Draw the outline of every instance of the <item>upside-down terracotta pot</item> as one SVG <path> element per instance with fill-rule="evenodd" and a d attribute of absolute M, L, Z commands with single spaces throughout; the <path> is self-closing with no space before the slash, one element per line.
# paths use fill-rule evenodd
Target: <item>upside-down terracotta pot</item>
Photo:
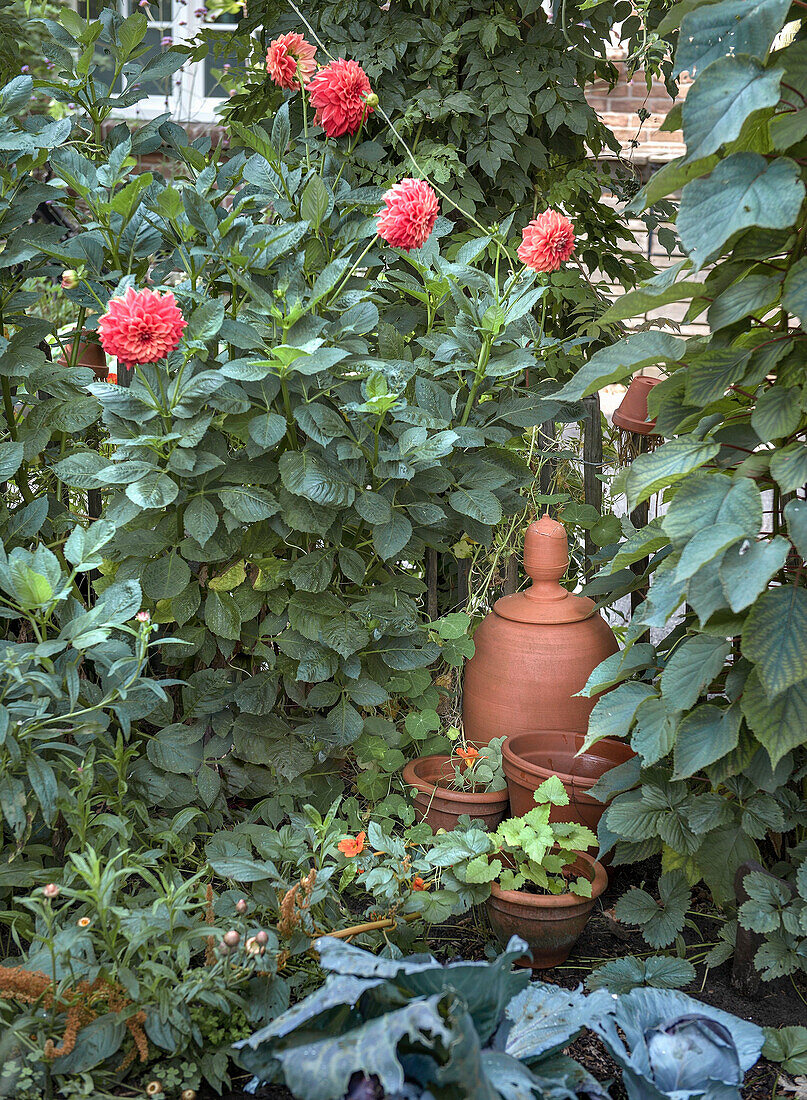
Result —
<path fill-rule="evenodd" d="M 93 341 L 79 342 L 77 366 L 92 369 L 96 376 L 97 380 L 102 381 L 106 379 L 109 372 L 105 354 L 100 344 Z M 73 344 L 66 344 L 65 353 L 58 361 L 59 365 L 64 366 L 70 365 Z"/>
<path fill-rule="evenodd" d="M 467 814 L 473 819 L 481 819 L 488 830 L 494 830 L 506 815 L 508 803 L 508 789 L 489 792 L 478 792 L 453 789 L 446 785 L 454 777 L 452 757 L 445 755 L 434 755 L 417 758 L 406 765 L 401 776 L 408 786 L 417 790 L 414 802 L 417 820 L 424 820 L 435 830 L 442 828 L 450 831 L 454 829 L 458 818 L 463 814 Z"/>
<path fill-rule="evenodd" d="M 576 755 L 584 743 L 585 735 L 576 732 L 552 730 L 541 730 L 510 736 L 502 746 L 503 765 L 507 781 L 512 816 L 521 816 L 534 807 L 533 793 L 549 776 L 558 775 L 570 799 L 568 806 L 553 806 L 549 820 L 559 822 L 578 822 L 595 831 L 607 806 L 592 797 L 589 792 L 598 779 L 610 769 L 624 763 L 634 755 L 628 744 L 616 739 L 606 738 L 599 741 L 580 757 Z"/>
<path fill-rule="evenodd" d="M 529 525 L 525 534 L 524 566 L 533 583 L 526 591 L 500 598 L 474 634 L 475 654 L 466 664 L 463 691 L 463 719 L 465 736 L 475 744 L 486 744 L 493 738 L 544 728 L 585 733 L 596 698 L 576 698 L 595 666 L 618 649 L 616 638 L 589 598 L 574 595 L 559 584 L 568 564 L 568 546 L 565 526 L 546 515 Z"/>
<path fill-rule="evenodd" d="M 662 380 L 641 374 L 633 378 L 619 406 L 613 414 L 613 422 L 619 427 L 627 431 L 642 435 L 654 434 L 656 421 L 648 419 L 648 395 L 651 389 Z"/>
<path fill-rule="evenodd" d="M 585 853 L 579 853 L 577 860 L 570 869 L 575 876 L 584 875 L 592 882 L 592 898 L 585 898 L 569 893 L 555 895 L 531 893 L 523 890 L 509 891 L 501 889 L 495 882 L 491 884 L 491 894 L 486 903 L 489 920 L 500 943 L 505 946 L 514 933 L 526 941 L 531 950 L 532 959 L 525 955 L 516 965 L 529 966 L 534 970 L 551 968 L 564 962 L 582 933 L 596 901 L 606 888 L 608 881 L 606 870 L 601 864 Z"/>

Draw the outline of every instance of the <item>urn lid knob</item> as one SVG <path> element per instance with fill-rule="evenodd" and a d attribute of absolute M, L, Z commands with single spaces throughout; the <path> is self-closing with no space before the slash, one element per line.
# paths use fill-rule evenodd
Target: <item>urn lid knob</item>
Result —
<path fill-rule="evenodd" d="M 503 597 L 494 604 L 494 612 L 501 617 L 519 622 L 551 625 L 579 621 L 590 617 L 595 611 L 593 600 L 571 593 L 559 583 L 566 571 L 569 563 L 568 541 L 565 526 L 545 513 L 541 518 L 531 523 L 525 532 L 524 549 L 524 570 L 532 580 L 532 585 L 522 592 Z"/>
<path fill-rule="evenodd" d="M 552 519 L 546 512 L 540 519 L 531 523 L 526 530 L 524 544 L 524 569 L 534 582 L 549 581 L 560 581 L 569 564 L 568 541 L 566 530 L 562 523 Z"/>

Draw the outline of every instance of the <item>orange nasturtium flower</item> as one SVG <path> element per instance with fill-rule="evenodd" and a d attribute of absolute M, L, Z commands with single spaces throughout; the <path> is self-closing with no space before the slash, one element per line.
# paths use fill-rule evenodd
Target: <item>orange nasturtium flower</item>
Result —
<path fill-rule="evenodd" d="M 337 846 L 339 851 L 349 858 L 352 858 L 360 854 L 364 850 L 365 844 L 366 834 L 363 830 L 354 838 L 349 837 L 339 842 Z"/>
<path fill-rule="evenodd" d="M 465 762 L 466 768 L 471 766 L 480 756 L 479 751 L 473 747 L 463 748 L 460 746 L 455 749 L 455 754 L 461 758 Z"/>
<path fill-rule="evenodd" d="M 419 891 L 428 890 L 428 885 L 420 875 L 414 877 L 411 883 L 412 889 Z"/>

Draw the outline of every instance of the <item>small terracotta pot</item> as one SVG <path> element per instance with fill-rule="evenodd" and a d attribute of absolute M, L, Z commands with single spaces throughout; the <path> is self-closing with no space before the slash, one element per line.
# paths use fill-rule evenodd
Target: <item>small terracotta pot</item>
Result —
<path fill-rule="evenodd" d="M 613 414 L 613 422 L 619 427 L 627 431 L 642 435 L 650 435 L 655 433 L 655 419 L 648 421 L 648 395 L 651 389 L 662 380 L 644 375 L 636 375 L 632 380 L 619 406 Z"/>
<path fill-rule="evenodd" d="M 624 742 L 609 738 L 600 739 L 586 754 L 575 756 L 585 742 L 585 734 L 570 731 L 543 730 L 509 736 L 502 746 L 503 765 L 507 781 L 512 816 L 521 816 L 535 806 L 533 793 L 550 775 L 558 775 L 571 801 L 565 807 L 553 806 L 550 821 L 580 822 L 595 831 L 607 806 L 590 795 L 590 789 L 604 773 L 630 759 L 635 754 Z"/>
<path fill-rule="evenodd" d="M 512 935 L 516 934 L 526 941 L 532 952 L 532 962 L 527 955 L 518 960 L 517 965 L 530 967 L 534 970 L 547 969 L 561 964 L 566 960 L 585 927 L 595 902 L 604 891 L 608 881 L 606 870 L 601 864 L 585 853 L 579 853 L 577 860 L 571 869 L 576 876 L 585 875 L 592 883 L 592 898 L 585 898 L 569 893 L 555 895 L 503 890 L 495 883 L 491 883 L 491 894 L 486 904 L 491 925 L 500 943 L 505 946 Z"/>
<path fill-rule="evenodd" d="M 101 381 L 106 380 L 109 372 L 105 354 L 101 345 L 93 341 L 79 343 L 77 366 L 93 369 L 97 380 Z M 72 353 L 72 344 L 66 344 L 65 353 L 57 362 L 62 366 L 69 366 Z"/>
<path fill-rule="evenodd" d="M 442 828 L 450 831 L 455 828 L 459 816 L 466 813 L 473 819 L 481 819 L 488 830 L 495 829 L 506 815 L 508 803 L 508 789 L 488 792 L 478 792 L 458 790 L 443 785 L 454 777 L 452 757 L 445 755 L 418 757 L 403 768 L 402 777 L 407 786 L 417 789 L 414 804 L 418 822 L 424 820 L 435 830 Z"/>

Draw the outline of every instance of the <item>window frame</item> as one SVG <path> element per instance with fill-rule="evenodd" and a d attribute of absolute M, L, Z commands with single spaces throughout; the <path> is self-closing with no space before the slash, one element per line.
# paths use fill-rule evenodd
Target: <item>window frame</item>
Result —
<path fill-rule="evenodd" d="M 214 124 L 218 121 L 217 110 L 227 98 L 226 92 L 216 96 L 204 95 L 205 63 L 203 59 L 199 61 L 188 60 L 170 79 L 172 92 L 165 95 L 148 95 L 129 107 L 116 108 L 112 117 L 133 120 L 149 121 L 169 112 L 173 120 L 182 123 Z M 170 36 L 173 43 L 193 42 L 201 30 L 208 29 L 225 32 L 235 32 L 238 23 L 209 22 L 205 20 L 204 0 L 171 0 L 171 21 L 149 17 L 149 26 L 159 28 L 162 37 Z M 137 10 L 137 0 L 117 0 L 115 5 L 122 16 L 126 16 L 130 10 Z M 81 0 L 74 0 L 79 6 Z"/>

